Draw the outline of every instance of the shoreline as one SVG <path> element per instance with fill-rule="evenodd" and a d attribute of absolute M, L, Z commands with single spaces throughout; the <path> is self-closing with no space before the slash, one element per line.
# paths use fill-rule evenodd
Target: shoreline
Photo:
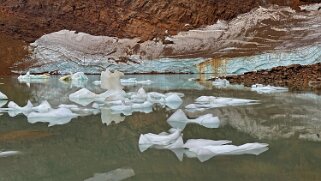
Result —
<path fill-rule="evenodd" d="M 285 86 L 292 90 L 311 90 L 321 92 L 321 63 L 315 63 L 317 64 L 305 65 L 295 64 L 287 66 L 281 66 L 275 67 L 269 70 L 261 70 L 257 71 L 247 72 L 242 75 L 233 75 L 223 76 L 219 78 L 225 78 L 233 84 L 243 84 L 246 86 L 250 86 L 256 84 L 260 84 L 276 86 Z"/>

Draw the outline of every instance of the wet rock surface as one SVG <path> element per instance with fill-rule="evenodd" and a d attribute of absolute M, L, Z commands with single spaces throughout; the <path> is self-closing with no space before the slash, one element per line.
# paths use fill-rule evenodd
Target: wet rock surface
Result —
<path fill-rule="evenodd" d="M 31 42 L 43 35 L 63 29 L 68 29 L 98 35 L 115 36 L 121 38 L 128 38 L 139 37 L 143 40 L 151 39 L 168 34 L 175 34 L 181 31 L 215 23 L 219 19 L 227 20 L 235 17 L 239 14 L 248 12 L 255 7 L 268 4 L 288 5 L 298 10 L 298 5 L 308 2 L 321 2 L 309 0 L 302 1 L 296 0 L 269 0 L 265 1 L 257 0 L 245 0 L 241 3 L 236 0 L 224 1 L 200 0 L 185 0 L 161 1 L 153 0 L 149 1 L 145 0 L 128 1 L 120 0 L 109 0 L 105 1 L 101 0 L 96 1 L 76 0 L 69 1 L 61 0 L 56 1 L 46 0 L 31 0 L 27 1 L 15 0 L 0 0 L 0 31 L 11 35 L 26 41 Z"/>
<path fill-rule="evenodd" d="M 320 92 L 321 88 L 321 63 L 310 65 L 303 65 L 295 64 L 288 66 L 283 66 L 275 67 L 270 70 L 263 70 L 252 72 L 248 72 L 243 75 L 233 75 L 224 77 L 232 83 L 244 83 L 247 87 L 257 83 L 262 84 L 268 85 L 283 86 L 289 86 L 290 89 L 295 90 L 304 90 L 308 89 L 315 90 Z"/>

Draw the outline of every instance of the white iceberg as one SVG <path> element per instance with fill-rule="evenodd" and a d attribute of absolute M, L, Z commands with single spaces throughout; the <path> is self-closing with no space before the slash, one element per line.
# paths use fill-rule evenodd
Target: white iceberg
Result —
<path fill-rule="evenodd" d="M 105 92 L 100 94 L 96 94 L 92 92 L 85 88 L 82 88 L 76 92 L 69 95 L 69 100 L 70 100 L 83 106 L 87 106 L 89 104 L 95 101 L 97 101 L 101 102 L 107 100 L 120 100 L 124 98 L 124 91 L 120 90 L 109 90 Z"/>
<path fill-rule="evenodd" d="M 177 129 L 171 129 L 169 134 L 165 132 L 163 132 L 158 135 L 149 133 L 144 135 L 141 134 L 139 140 L 139 148 L 141 152 L 143 152 L 149 148 L 162 149 L 166 149 L 172 151 L 177 157 L 181 162 L 183 160 L 184 152 L 184 145 L 181 130 Z"/>
<path fill-rule="evenodd" d="M 39 105 L 37 106 L 32 108 L 32 111 L 43 113 L 49 112 L 52 108 L 50 104 L 46 101 L 44 101 Z"/>
<path fill-rule="evenodd" d="M 225 79 L 221 79 L 219 78 L 214 81 L 212 83 L 213 86 L 219 88 L 225 88 L 229 86 L 230 84 L 231 83 L 227 80 Z"/>
<path fill-rule="evenodd" d="M 247 154 L 258 155 L 268 150 L 268 144 L 262 143 L 247 143 L 239 146 L 231 145 L 216 145 L 198 146 L 189 148 L 187 154 L 188 157 L 196 157 L 202 162 L 206 161 L 210 159 L 215 156 L 224 155 L 238 155 Z"/>
<path fill-rule="evenodd" d="M 228 144 L 233 142 L 229 140 L 220 140 L 216 141 L 216 140 L 198 139 L 189 139 L 189 141 L 188 139 L 184 145 L 184 148 L 189 148 L 187 149 L 194 148 L 198 148 L 206 146 L 216 146 Z"/>
<path fill-rule="evenodd" d="M 172 109 L 177 109 L 183 102 L 183 101 L 179 95 L 180 94 L 175 93 L 171 93 L 163 94 L 156 92 L 149 92 L 151 93 L 147 93 L 147 100 L 152 103 L 156 103 L 167 106 Z"/>
<path fill-rule="evenodd" d="M 15 103 L 16 102 L 10 101 L 8 104 L 8 108 L 7 108 L 9 115 L 9 116 L 14 117 L 19 114 L 21 113 L 25 115 L 27 115 L 31 112 L 33 107 L 32 103 L 28 100 L 27 105 L 23 107 L 21 107 Z"/>
<path fill-rule="evenodd" d="M 0 91 L 0 100 L 7 100 L 9 98 L 7 96 Z"/>
<path fill-rule="evenodd" d="M 180 109 L 179 109 L 167 119 L 167 122 L 174 128 L 184 129 L 188 123 L 189 124 L 192 123 L 201 125 L 207 128 L 218 128 L 220 124 L 220 121 L 218 117 L 213 117 L 213 115 L 211 114 L 207 114 L 199 117 L 195 119 L 188 119 L 185 113 Z"/>
<path fill-rule="evenodd" d="M 106 173 L 96 173 L 93 177 L 83 180 L 86 181 L 121 181 L 129 178 L 135 176 L 135 173 L 133 169 L 129 168 L 118 168 L 120 169 L 113 170 Z"/>
<path fill-rule="evenodd" d="M 123 89 L 123 88 L 120 81 L 120 77 L 124 76 L 125 75 L 121 72 L 117 71 L 117 70 L 112 73 L 107 69 L 106 70 L 106 71 L 101 72 L 101 79 L 100 77 L 101 83 L 101 88 L 109 90 L 119 90 Z"/>
<path fill-rule="evenodd" d="M 131 97 L 132 102 L 137 103 L 142 103 L 146 101 L 147 99 L 147 95 L 146 91 L 142 88 L 140 88 L 137 93 L 130 96 L 130 99 Z"/>
<path fill-rule="evenodd" d="M 87 81 L 88 79 L 88 77 L 84 74 L 86 73 L 80 72 L 76 72 L 75 74 L 71 73 L 69 74 L 71 75 L 67 75 L 59 78 L 59 80 L 64 81 Z"/>
<path fill-rule="evenodd" d="M 70 85 L 72 89 L 72 87 L 76 87 L 80 88 L 85 87 L 86 82 L 87 84 L 88 78 L 85 74 L 86 73 L 81 72 L 77 72 L 74 74 L 70 73 L 70 75 L 67 75 L 59 78 L 60 81 L 64 83 L 71 83 Z"/>
<path fill-rule="evenodd" d="M 19 154 L 21 153 L 18 151 L 5 151 L 1 152 L 0 150 L 0 157 L 6 157 L 13 156 Z"/>
<path fill-rule="evenodd" d="M 38 79 L 48 79 L 51 77 L 47 74 L 37 75 L 33 75 L 29 73 L 31 72 L 28 72 L 24 75 L 20 75 L 18 78 L 19 81 L 27 80 Z"/>
<path fill-rule="evenodd" d="M 256 100 L 245 99 L 231 98 L 220 97 L 208 96 L 201 96 L 195 100 L 195 104 L 190 104 L 185 107 L 188 111 L 195 111 L 193 110 L 202 111 L 208 109 L 220 107 L 232 106 L 249 105 L 258 104 L 258 101 Z"/>
<path fill-rule="evenodd" d="M 127 103 L 123 101 L 122 104 L 111 106 L 110 109 L 111 109 L 113 113 L 122 113 L 127 116 L 132 115 L 133 112 L 139 112 L 148 113 L 152 112 L 152 108 L 153 104 L 147 101 L 143 103 L 140 104 L 136 103 L 130 103 L 132 102 Z"/>
<path fill-rule="evenodd" d="M 142 85 L 149 85 L 153 83 L 151 80 L 140 80 L 140 81 L 135 78 L 130 78 L 128 79 L 122 79 L 120 80 L 122 85 L 126 86 L 135 85 L 139 85 L 137 84 Z"/>
<path fill-rule="evenodd" d="M 1 108 L 6 104 L 7 104 L 8 101 L 6 100 L 0 100 L 0 108 Z M 0 111 L 1 111 L 1 110 L 0 109 Z"/>
<path fill-rule="evenodd" d="M 27 117 L 28 118 L 28 122 L 34 124 L 32 123 L 43 122 L 48 122 L 49 124 L 48 126 L 58 125 L 62 125 L 70 122 L 71 120 L 72 119 L 77 117 L 78 115 L 71 112 L 69 109 L 65 108 L 59 108 L 57 109 L 53 109 L 46 113 L 31 112 Z"/>
<path fill-rule="evenodd" d="M 180 107 L 180 106 L 183 102 L 183 100 L 176 94 L 170 94 L 165 98 L 165 102 L 164 104 L 171 109 L 176 109 Z"/>
<path fill-rule="evenodd" d="M 261 84 L 256 84 L 251 86 L 251 91 L 256 91 L 256 92 L 261 94 L 264 93 L 272 93 L 287 92 L 288 90 L 288 88 L 282 87 L 277 87 L 271 86 L 269 85 L 265 86 Z"/>
<path fill-rule="evenodd" d="M 141 152 L 142 152 L 153 146 L 167 146 L 173 143 L 182 136 L 181 131 L 180 129 L 170 129 L 169 133 L 163 132 L 157 135 L 158 134 L 147 133 L 149 134 L 141 134 L 139 140 L 139 148 Z"/>
<path fill-rule="evenodd" d="M 101 85 L 101 81 L 93 81 L 92 83 L 97 86 L 100 85 Z"/>

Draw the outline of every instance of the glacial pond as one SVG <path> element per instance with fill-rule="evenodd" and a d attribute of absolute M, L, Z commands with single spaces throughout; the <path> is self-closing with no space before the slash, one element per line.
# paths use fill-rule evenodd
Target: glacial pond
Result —
<path fill-rule="evenodd" d="M 49 126 L 46 122 L 30 123 L 24 114 L 13 115 L 6 112 L 0 113 L 0 151 L 19 151 L 19 154 L 4 157 L 0 157 L 0 180 L 9 181 L 58 181 L 103 180 L 107 178 L 115 180 L 133 180 L 142 181 L 157 180 L 161 181 L 214 180 L 321 180 L 321 96 L 310 92 L 285 92 L 266 94 L 259 94 L 241 86 L 234 86 L 226 88 L 215 88 L 210 81 L 196 81 L 190 80 L 198 75 L 127 75 L 126 78 L 135 77 L 139 80 L 152 80 L 152 84 L 143 86 L 146 92 L 179 92 L 184 94 L 183 103 L 180 107 L 191 119 L 209 113 L 221 119 L 219 128 L 210 129 L 196 124 L 188 124 L 182 132 L 184 141 L 191 139 L 231 140 L 234 145 L 256 142 L 269 144 L 268 150 L 259 155 L 238 155 L 216 156 L 204 162 L 200 162 L 197 158 L 189 158 L 185 156 L 181 162 L 172 151 L 168 150 L 149 149 L 143 152 L 139 151 L 138 142 L 140 134 L 167 132 L 171 127 L 165 120 L 176 111 L 165 106 L 154 105 L 151 113 L 136 112 L 131 115 L 111 114 L 108 109 L 91 115 L 81 116 L 63 124 Z M 29 99 L 35 106 L 46 100 L 55 108 L 61 104 L 75 104 L 69 100 L 68 96 L 83 87 L 97 93 L 104 92 L 100 87 L 91 83 L 95 80 L 99 80 L 99 76 L 90 76 L 90 80 L 84 84 L 71 84 L 59 82 L 58 77 L 53 77 L 45 81 L 40 81 L 29 84 L 18 82 L 17 77 L 0 77 L 0 91 L 6 94 L 10 101 L 14 101 L 19 105 L 25 105 Z M 202 112 L 186 112 L 185 106 L 192 103 L 200 96 L 215 96 L 259 100 L 258 104 L 220 107 L 209 109 Z M 125 92 L 136 91 L 142 86 L 138 85 L 125 86 Z M 0 105 L 7 107 L 6 101 L 1 101 Z M 98 173 L 106 173 L 105 177 Z"/>

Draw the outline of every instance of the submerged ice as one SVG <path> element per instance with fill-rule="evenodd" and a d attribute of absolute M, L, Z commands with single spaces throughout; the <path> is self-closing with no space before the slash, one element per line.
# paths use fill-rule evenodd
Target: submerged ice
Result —
<path fill-rule="evenodd" d="M 259 102 L 256 100 L 245 99 L 233 98 L 220 97 L 208 96 L 202 96 L 196 99 L 194 104 L 190 104 L 185 107 L 188 111 L 202 111 L 208 109 L 220 107 L 232 106 L 249 105 L 257 104 Z"/>
<path fill-rule="evenodd" d="M 269 85 L 265 86 L 261 84 L 256 84 L 251 86 L 251 91 L 254 91 L 261 94 L 264 93 L 274 93 L 287 92 L 288 90 L 288 88 L 283 87 L 279 87 L 271 86 Z"/>

